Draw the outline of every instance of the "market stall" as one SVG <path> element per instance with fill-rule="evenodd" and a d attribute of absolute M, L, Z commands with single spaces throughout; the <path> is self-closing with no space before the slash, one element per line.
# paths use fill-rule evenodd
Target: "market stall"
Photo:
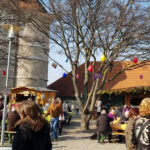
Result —
<path fill-rule="evenodd" d="M 45 88 L 39 87 L 18 87 L 14 88 L 11 88 L 10 91 L 10 96 L 9 94 L 10 101 L 8 101 L 12 104 L 28 99 L 29 97 L 33 99 L 33 100 L 37 100 L 39 104 L 45 105 L 45 103 L 48 103 L 48 100 L 55 97 L 56 95 L 56 93 L 57 91 Z"/>

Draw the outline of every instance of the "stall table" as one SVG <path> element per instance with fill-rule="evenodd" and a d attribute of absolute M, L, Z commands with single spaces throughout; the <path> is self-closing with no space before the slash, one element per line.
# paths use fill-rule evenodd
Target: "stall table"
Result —
<path fill-rule="evenodd" d="M 121 124 L 120 119 L 116 119 L 118 120 L 114 120 L 114 121 L 110 123 L 110 127 L 112 128 L 112 135 L 121 135 L 125 136 L 125 131 L 127 124 L 126 122 L 122 123 Z"/>

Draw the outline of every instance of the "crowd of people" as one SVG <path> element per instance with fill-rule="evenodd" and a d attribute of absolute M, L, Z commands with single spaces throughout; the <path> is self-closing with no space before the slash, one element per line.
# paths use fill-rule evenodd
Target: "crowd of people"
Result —
<path fill-rule="evenodd" d="M 16 131 L 12 144 L 12 150 L 35 150 L 33 149 L 40 150 L 51 150 L 52 148 L 51 138 L 49 132 L 50 134 L 50 127 L 48 123 L 43 116 L 41 110 L 37 104 L 36 105 L 35 101 L 29 99 L 29 100 L 24 101 L 19 104 L 14 111 L 10 111 L 8 114 L 7 123 L 7 130 L 12 131 Z"/>
<path fill-rule="evenodd" d="M 98 111 L 97 115 L 96 128 L 96 132 L 89 138 L 94 139 L 97 137 L 99 143 L 103 136 L 107 136 L 109 141 L 110 142 L 111 142 L 112 136 L 112 132 L 111 123 L 119 118 L 120 124 L 126 124 L 125 132 L 125 136 L 126 146 L 127 150 L 150 150 L 150 98 L 144 98 L 139 106 L 140 107 L 131 107 L 126 105 L 125 104 L 123 108 L 118 107 L 114 107 L 110 108 L 109 112 L 106 111 L 105 107 L 101 105 L 101 109 L 103 110 L 101 111 L 100 115 Z M 119 140 L 122 139 L 120 135 L 119 136 Z"/>
<path fill-rule="evenodd" d="M 46 120 L 50 122 L 51 132 L 52 141 L 58 141 L 58 135 L 61 135 L 62 131 L 63 124 L 67 124 L 67 125 L 71 124 L 71 122 L 72 116 L 79 113 L 79 108 L 77 104 L 73 103 L 62 102 L 62 100 L 59 97 L 55 98 L 49 99 L 49 103 L 46 103 L 45 106 L 42 106 L 36 99 L 36 102 L 40 108 L 43 115 L 45 117 L 49 116 L 49 118 L 50 119 Z"/>
<path fill-rule="evenodd" d="M 44 119 L 51 123 L 49 124 L 51 131 L 51 140 L 54 141 L 58 141 L 58 135 L 61 135 L 62 131 L 62 128 L 63 124 L 67 124 L 67 125 L 71 124 L 71 120 L 73 115 L 75 115 L 79 113 L 79 108 L 77 104 L 75 103 L 61 102 L 63 101 L 59 98 L 53 98 L 49 100 L 49 103 L 46 103 L 44 107 L 40 104 L 38 99 L 34 100 L 32 98 L 28 98 L 27 102 L 28 101 L 34 102 L 38 107 L 41 114 Z M 17 114 L 19 106 L 22 105 L 22 102 L 17 103 L 17 102 L 14 104 L 7 104 L 7 119 L 6 117 L 7 123 L 7 130 L 11 131 L 14 130 L 16 125 L 15 124 L 18 120 L 19 118 Z M 0 117 L 2 121 L 3 103 L 3 99 L 1 95 L 0 100 L 0 107 L 1 111 L 0 112 Z M 48 121 L 45 116 L 49 116 L 48 119 Z M 33 115 L 32 117 L 34 117 Z"/>
<path fill-rule="evenodd" d="M 104 135 L 108 137 L 109 141 L 110 142 L 111 142 L 112 136 L 112 129 L 110 125 L 113 121 L 118 119 L 119 117 L 119 122 L 122 123 L 126 123 L 128 121 L 129 117 L 129 112 L 130 108 L 126 105 L 125 104 L 123 108 L 119 107 L 110 107 L 110 109 L 109 109 L 102 105 L 102 99 L 98 99 L 100 100 L 97 100 L 95 108 L 96 107 L 98 109 L 96 117 L 97 118 L 96 121 L 96 131 L 91 137 L 91 139 L 95 139 L 97 137 L 99 143 L 100 141 L 100 137 L 103 137 Z M 119 141 L 122 141 L 122 136 L 119 136 Z"/>
<path fill-rule="evenodd" d="M 7 130 L 12 131 L 16 131 L 16 133 L 12 143 L 12 150 L 28 150 L 32 149 L 41 150 L 52 150 L 52 141 L 58 141 L 58 136 L 62 131 L 62 124 L 66 115 L 73 112 L 77 114 L 79 113 L 79 108 L 66 102 L 62 103 L 62 100 L 59 98 L 53 98 L 46 109 L 46 113 L 44 113 L 44 108 L 35 101 L 30 98 L 29 99 L 19 103 L 12 106 L 12 109 L 8 111 L 7 118 Z M 97 112 L 96 127 L 96 131 L 91 137 L 91 138 L 96 135 L 99 143 L 103 142 L 104 137 L 108 137 L 108 141 L 112 143 L 112 131 L 111 122 L 119 119 L 120 123 L 126 124 L 125 132 L 125 136 L 126 146 L 127 150 L 150 150 L 150 98 L 144 98 L 139 106 L 140 107 L 133 107 L 125 105 L 123 108 L 117 107 L 111 107 L 109 111 L 106 107 L 102 105 L 102 99 L 99 99 L 96 103 Z M 1 111 L 3 108 L 2 99 L 0 96 L 0 105 Z M 48 115 L 50 115 L 50 123 L 47 122 L 45 118 Z M 71 116 L 67 123 L 68 124 L 71 120 Z M 120 140 L 120 135 L 119 138 Z"/>

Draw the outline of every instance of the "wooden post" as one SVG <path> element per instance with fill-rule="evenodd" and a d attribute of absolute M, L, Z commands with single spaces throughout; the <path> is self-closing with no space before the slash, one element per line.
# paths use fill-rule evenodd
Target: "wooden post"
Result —
<path fill-rule="evenodd" d="M 125 104 L 128 106 L 130 106 L 131 100 L 131 95 L 129 94 L 125 94 Z"/>

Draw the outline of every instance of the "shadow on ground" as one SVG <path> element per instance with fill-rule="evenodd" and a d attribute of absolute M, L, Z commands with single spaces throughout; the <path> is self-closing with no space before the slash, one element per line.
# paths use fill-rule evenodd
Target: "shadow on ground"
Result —
<path fill-rule="evenodd" d="M 84 130 L 80 130 L 80 124 L 81 126 L 80 120 L 80 116 L 76 117 L 75 116 L 72 120 L 70 125 L 64 124 L 63 125 L 62 135 L 60 137 L 59 135 L 59 139 L 60 141 L 75 140 L 90 139 L 90 137 L 94 132 L 96 130 L 92 129 Z M 73 135 L 75 134 L 79 134 L 82 136 L 77 137 Z M 89 134 L 86 136 L 85 134 L 83 137 L 84 132 L 85 133 Z"/>
<path fill-rule="evenodd" d="M 94 125 L 95 121 L 96 120 L 93 120 L 91 121 L 92 129 L 84 130 L 80 130 L 80 117 L 78 116 L 79 117 L 74 117 L 72 120 L 70 125 L 63 125 L 63 129 L 61 137 L 60 135 L 59 138 L 60 141 L 75 140 L 90 139 L 90 136 L 93 136 L 91 135 L 97 131 L 94 129 L 95 123 Z M 124 136 L 123 138 L 122 136 L 122 141 L 119 141 L 119 137 L 117 136 L 112 136 L 112 143 L 118 143 L 122 144 L 120 143 L 124 144 L 125 142 Z M 75 134 L 81 135 L 79 136 L 75 136 Z M 108 141 L 107 138 L 106 141 Z M 96 140 L 98 139 L 93 139 Z M 85 133 L 86 133 L 85 135 L 84 133 Z M 83 133 L 84 135 L 83 137 Z"/>

